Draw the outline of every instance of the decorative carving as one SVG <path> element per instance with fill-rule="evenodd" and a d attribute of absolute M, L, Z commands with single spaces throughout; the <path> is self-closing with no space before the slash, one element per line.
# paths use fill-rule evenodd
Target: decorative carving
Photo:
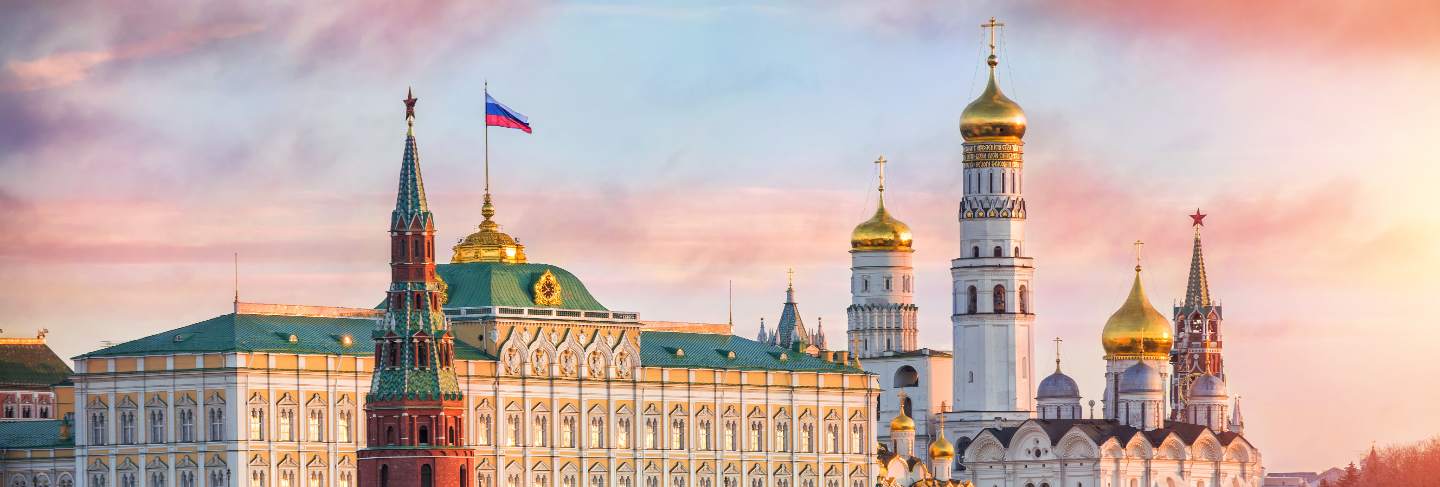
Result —
<path fill-rule="evenodd" d="M 616 376 L 623 379 L 630 377 L 633 367 L 632 360 L 628 351 L 624 351 L 622 350 L 616 354 L 615 362 L 616 366 Z"/>
<path fill-rule="evenodd" d="M 590 352 L 587 362 L 589 376 L 593 378 L 602 379 L 605 377 L 605 366 L 606 368 L 605 358 L 602 352 L 598 350 Z"/>
<path fill-rule="evenodd" d="M 535 283 L 533 288 L 534 294 L 533 298 L 534 302 L 537 306 L 559 307 L 563 305 L 562 290 L 561 286 L 553 273 L 548 268 Z"/>
<path fill-rule="evenodd" d="M 521 368 L 521 360 L 519 352 L 516 348 L 512 347 L 506 350 L 502 355 L 502 361 L 504 368 L 504 373 L 507 375 L 519 375 Z"/>
<path fill-rule="evenodd" d="M 532 376 L 544 377 L 549 375 L 549 371 L 550 359 L 548 350 L 541 348 L 537 348 L 531 353 L 530 370 Z"/>
<path fill-rule="evenodd" d="M 559 353 L 559 363 L 560 375 L 566 377 L 573 377 L 577 375 L 578 369 L 578 358 L 572 350 L 567 349 Z"/>

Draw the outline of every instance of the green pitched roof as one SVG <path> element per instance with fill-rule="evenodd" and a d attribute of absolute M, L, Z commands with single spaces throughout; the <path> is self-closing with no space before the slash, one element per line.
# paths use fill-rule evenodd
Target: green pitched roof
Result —
<path fill-rule="evenodd" d="M 70 447 L 74 445 L 73 439 L 63 439 L 60 434 L 62 420 L 36 420 L 32 421 L 8 421 L 0 422 L 0 449 L 42 448 L 47 447 Z"/>
<path fill-rule="evenodd" d="M 641 335 L 641 362 L 643 366 L 740 370 L 765 370 L 864 373 L 855 367 L 825 361 L 819 358 L 732 335 L 679 332 L 644 331 Z M 728 358 L 731 351 L 735 353 L 735 359 Z M 684 350 L 684 356 L 677 355 L 678 350 Z M 780 358 L 781 353 L 787 357 L 783 362 Z"/>
<path fill-rule="evenodd" d="M 0 344 L 0 388 L 35 389 L 43 389 L 66 381 L 74 371 L 43 342 L 35 343 L 14 343 Z"/>
<path fill-rule="evenodd" d="M 101 349 L 81 356 L 94 357 L 180 353 L 259 352 L 368 356 L 373 354 L 371 335 L 377 321 L 371 318 L 316 317 L 311 316 L 240 314 L 231 313 L 186 326 Z M 456 357 L 463 359 L 494 359 L 487 354 L 457 340 L 455 344 Z M 349 348 L 342 345 L 341 337 L 347 334 L 351 336 L 353 343 Z M 288 338 L 293 334 L 297 340 L 292 344 Z"/>
<path fill-rule="evenodd" d="M 437 271 L 448 287 L 449 299 L 444 308 L 504 306 L 502 307 L 538 307 L 534 302 L 533 287 L 546 270 L 553 273 L 562 290 L 561 296 L 563 304 L 557 308 L 582 310 L 601 311 L 608 310 L 594 298 L 579 279 L 567 270 L 553 265 L 530 263 L 454 263 L 437 265 Z"/>

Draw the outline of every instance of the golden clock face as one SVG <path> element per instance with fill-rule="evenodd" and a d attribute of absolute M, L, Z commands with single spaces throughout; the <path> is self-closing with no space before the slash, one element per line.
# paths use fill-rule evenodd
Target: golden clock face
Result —
<path fill-rule="evenodd" d="M 561 296 L 562 289 L 558 281 L 552 272 L 547 269 L 534 284 L 534 301 L 537 306 L 548 306 L 557 307 L 563 305 L 563 300 Z"/>

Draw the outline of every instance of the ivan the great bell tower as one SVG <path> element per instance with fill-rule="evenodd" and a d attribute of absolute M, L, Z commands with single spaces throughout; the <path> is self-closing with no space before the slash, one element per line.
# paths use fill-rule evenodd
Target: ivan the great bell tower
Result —
<path fill-rule="evenodd" d="M 964 195 L 959 209 L 961 256 L 952 261 L 953 300 L 952 317 L 954 348 L 953 378 L 955 411 L 960 420 L 1029 419 L 1033 407 L 1034 375 L 1032 370 L 1034 305 L 1029 298 L 1035 263 L 1026 253 L 1024 234 L 1027 210 L 1023 192 L 1023 139 L 1026 129 L 1026 117 L 1020 106 L 1002 93 L 996 81 L 995 29 L 1004 25 L 992 20 L 982 27 L 990 28 L 989 80 L 982 94 L 963 110 L 959 128 L 964 139 Z"/>

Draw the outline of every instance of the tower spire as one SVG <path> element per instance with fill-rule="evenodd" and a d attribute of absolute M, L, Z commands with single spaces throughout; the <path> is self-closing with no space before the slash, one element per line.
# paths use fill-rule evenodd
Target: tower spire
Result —
<path fill-rule="evenodd" d="M 1206 216 L 1197 208 L 1194 214 L 1190 215 L 1194 234 L 1193 247 L 1185 300 L 1185 306 L 1211 306 L 1211 300 L 1208 288 L 1208 281 L 1203 256 L 1201 240 L 1201 229 L 1204 225 L 1203 220 Z"/>

